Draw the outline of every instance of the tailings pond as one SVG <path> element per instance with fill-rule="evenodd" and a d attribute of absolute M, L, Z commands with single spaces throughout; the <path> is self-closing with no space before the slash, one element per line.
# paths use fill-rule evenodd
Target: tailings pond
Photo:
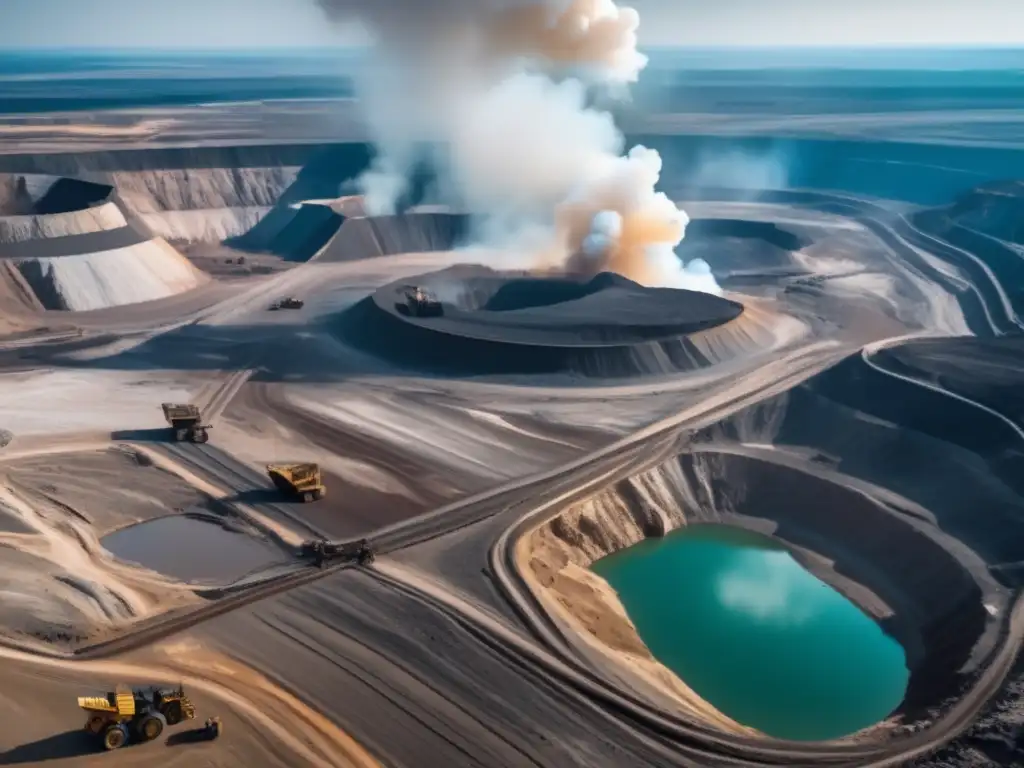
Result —
<path fill-rule="evenodd" d="M 595 562 L 592 568 L 614 588 L 650 652 L 708 702 L 736 721 L 779 739 L 822 740 L 845 736 L 885 719 L 901 704 L 909 678 L 903 648 L 855 605 L 800 566 L 787 551 L 767 537 L 741 530 L 706 525 L 684 528 L 659 539 L 650 539 Z"/>
<path fill-rule="evenodd" d="M 271 544 L 244 532 L 233 530 L 207 517 L 195 515 L 171 515 L 123 528 L 104 537 L 101 545 L 120 560 L 137 564 L 179 581 L 197 584 L 225 584 L 283 559 L 282 553 Z"/>

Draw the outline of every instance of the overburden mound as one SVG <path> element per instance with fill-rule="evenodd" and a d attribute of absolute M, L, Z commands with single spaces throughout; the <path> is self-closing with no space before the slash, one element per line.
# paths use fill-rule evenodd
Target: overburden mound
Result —
<path fill-rule="evenodd" d="M 0 176 L 0 244 L 0 312 L 5 330 L 32 326 L 31 316 L 43 309 L 85 311 L 161 299 L 194 288 L 206 280 L 180 253 L 137 221 L 126 216 L 111 186 L 85 180 L 37 175 L 16 176 Z"/>
<path fill-rule="evenodd" d="M 601 377 L 618 377 L 693 368 L 713 362 L 693 339 L 734 322 L 745 312 L 742 304 L 712 295 L 682 290 L 645 287 L 613 273 L 602 273 L 589 280 L 566 277 L 537 278 L 526 273 L 500 273 L 482 266 L 459 266 L 387 285 L 340 316 L 337 330 L 347 342 L 398 364 L 467 375 L 531 373 L 571 373 Z M 416 285 L 428 290 L 444 307 L 440 316 L 419 316 L 410 311 L 405 293 Z"/>

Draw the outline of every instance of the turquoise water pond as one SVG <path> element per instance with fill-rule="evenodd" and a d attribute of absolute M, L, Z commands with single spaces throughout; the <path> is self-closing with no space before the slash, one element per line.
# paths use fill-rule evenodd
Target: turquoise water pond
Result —
<path fill-rule="evenodd" d="M 855 605 L 800 566 L 785 549 L 766 536 L 720 526 L 691 526 L 659 539 L 650 539 L 595 562 L 592 569 L 613 586 L 651 653 L 687 683 L 696 693 L 732 719 L 775 737 L 794 740 L 822 740 L 845 736 L 888 717 L 902 701 L 909 678 L 903 648 Z"/>

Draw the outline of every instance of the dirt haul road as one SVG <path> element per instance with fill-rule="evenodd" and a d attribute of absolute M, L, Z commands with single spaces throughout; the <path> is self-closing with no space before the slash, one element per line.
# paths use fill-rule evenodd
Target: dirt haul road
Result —
<path fill-rule="evenodd" d="M 0 676 L 11 675 L 11 690 L 24 690 L 38 674 L 57 676 L 39 685 L 38 696 L 56 701 L 69 694 L 65 675 L 90 675 L 84 682 L 106 689 L 113 680 L 140 675 L 180 679 L 234 712 L 227 732 L 244 736 L 208 746 L 210 764 L 326 765 L 344 759 L 355 765 L 366 759 L 331 723 L 341 724 L 382 762 L 414 768 L 456 765 L 586 765 L 888 765 L 904 754 L 897 746 L 845 747 L 751 743 L 663 714 L 611 689 L 597 671 L 574 665 L 567 642 L 545 631 L 543 617 L 528 605 L 519 604 L 520 622 L 510 622 L 464 595 L 460 584 L 438 585 L 383 558 L 377 571 L 361 572 L 340 566 L 322 573 L 300 564 L 276 569 L 259 587 L 234 593 L 215 603 L 156 619 L 107 644 L 85 650 L 75 662 L 10 655 Z M 394 521 L 372 537 L 379 551 L 401 560 L 403 549 L 499 518 L 506 529 L 530 509 L 539 511 L 651 464 L 682 439 L 676 432 L 695 429 L 803 380 L 852 351 L 825 343 L 784 354 L 692 395 L 697 405 L 603 449 L 532 477 L 513 481 L 418 517 Z M 217 448 L 216 431 L 210 446 L 148 446 L 229 496 L 252 500 L 253 516 L 295 543 L 310 535 L 340 535 L 278 502 L 257 499 L 270 483 L 256 470 Z M 311 266 L 267 280 L 191 317 L 215 326 L 253 322 L 268 300 L 290 290 L 314 289 L 315 283 L 352 268 L 348 265 Z M 982 694 L 1000 682 L 1020 640 L 1017 610 L 999 657 L 947 726 L 955 731 L 983 702 Z M 77 712 L 56 708 L 39 716 L 39 737 L 7 761 L 30 763 L 33 748 L 54 749 L 47 736 L 75 726 Z M 216 416 L 246 387 L 247 371 L 217 377 L 220 384 L 196 395 Z M 515 573 L 504 558 L 488 558 L 486 546 L 476 553 L 489 587 L 515 596 Z M 312 441 L 326 451 L 340 439 L 335 431 L 319 427 Z M 949 735 L 928 731 L 913 741 L 912 754 Z M 148 748 L 113 756 L 126 764 L 152 759 Z M 295 725 L 296 735 L 273 727 L 277 720 Z M 173 645 L 144 647 L 174 634 Z M 311 419 L 289 411 L 281 419 Z M 376 460 L 392 463 L 398 457 L 387 453 Z M 292 700 L 283 690 L 295 691 L 304 701 Z M 351 442 L 344 449 L 371 450 Z"/>
<path fill-rule="evenodd" d="M 399 524 L 380 537 L 380 547 L 385 550 L 399 547 L 441 535 L 457 527 L 464 526 L 524 503 L 554 482 L 555 492 L 562 493 L 565 483 L 572 484 L 580 482 L 576 473 L 569 475 L 560 470 L 545 473 L 531 483 L 513 482 L 495 492 L 483 494 L 421 518 L 413 524 Z M 82 657 L 113 653 L 144 642 L 150 642 L 171 632 L 180 631 L 195 622 L 232 607 L 234 600 L 230 599 L 196 614 L 181 616 L 170 616 L 163 620 L 157 620 L 147 627 L 140 627 L 132 637 L 93 650 Z M 585 468 L 585 474 L 606 471 L 606 464 L 629 464 L 631 454 L 643 453 L 651 448 L 649 443 L 639 440 L 627 442 L 617 450 L 605 452 L 601 460 L 577 462 L 576 471 Z M 273 589 L 297 586 L 301 581 L 317 578 L 320 574 L 307 568 L 268 587 Z M 250 601 L 260 596 L 261 590 L 254 593 L 237 595 L 239 602 Z M 823 364 L 820 357 L 811 355 L 817 365 Z M 235 382 L 230 380 L 225 386 L 229 392 Z M 737 398 L 724 398 L 723 404 L 732 402 Z M 831 349 L 825 359 L 830 359 L 836 350 Z M 214 393 L 210 400 L 223 400 Z M 732 390 L 738 393 L 742 387 Z"/>
<path fill-rule="evenodd" d="M 148 649 L 144 654 L 112 661 L 86 662 L 46 660 L 6 650 L 0 651 L 3 660 L 0 681 L 5 695 L 0 700 L 0 765 L 35 765 L 60 760 L 76 765 L 152 766 L 155 762 L 173 767 L 200 764 L 227 768 L 242 765 L 290 768 L 298 764 L 323 768 L 342 767 L 373 768 L 379 764 L 337 727 L 253 671 L 209 649 L 175 643 Z M 197 707 L 197 719 L 166 730 L 157 744 L 125 748 L 113 754 L 100 754 L 81 728 L 85 715 L 76 705 L 75 696 L 101 693 L 116 683 L 183 685 Z M 221 716 L 225 735 L 213 742 L 197 741 L 189 731 L 201 725 L 205 717 Z"/>
<path fill-rule="evenodd" d="M 639 714 L 639 708 L 606 690 L 602 692 L 586 680 L 586 670 L 579 676 L 553 665 L 546 665 L 551 673 L 564 681 L 573 679 L 594 698 L 612 704 L 621 716 L 630 711 L 632 722 L 641 721 L 662 738 L 668 737 L 701 765 L 722 763 L 722 754 L 743 755 L 733 764 L 818 765 L 896 765 L 929 751 L 967 726 L 984 704 L 998 688 L 1011 666 L 1021 639 L 1021 603 L 1014 608 L 1009 628 L 999 651 L 980 680 L 959 705 L 926 731 L 892 745 L 860 746 L 789 745 L 743 742 L 713 733 L 706 729 L 672 722 L 656 713 Z M 440 611 L 446 605 L 451 615 L 459 614 L 461 623 L 465 624 L 467 615 L 476 615 L 476 635 L 489 637 L 492 644 L 502 633 L 501 628 L 456 597 L 452 597 L 450 589 L 441 591 L 421 581 L 412 580 L 410 591 L 420 600 L 429 599 Z M 686 413 L 679 421 L 695 427 L 723 417 L 721 412 L 712 413 L 698 409 L 697 413 Z M 653 430 L 634 437 L 637 442 L 654 438 Z M 500 563 L 491 559 L 500 582 L 505 579 L 498 567 Z M 391 584 L 396 587 L 401 580 L 391 578 Z M 532 662 L 536 663 L 539 657 L 531 651 Z M 724 399 L 729 407 L 735 407 L 735 402 Z M 382 564 L 380 571 L 388 572 L 387 564 Z M 522 650 L 531 646 L 516 642 Z M 577 487 L 574 493 L 587 493 Z M 536 508 L 543 513 L 545 504 Z M 782 381 L 780 390 L 788 385 Z"/>
<path fill-rule="evenodd" d="M 515 667 L 537 669 L 538 663 L 548 672 L 543 677 L 560 697 L 572 691 L 584 701 L 597 700 L 610 710 L 597 716 L 618 718 L 625 730 L 637 729 L 639 742 L 630 747 L 632 755 L 648 753 L 649 764 L 689 764 L 778 765 L 865 764 L 862 759 L 878 755 L 877 749 L 830 748 L 737 742 L 692 725 L 680 724 L 652 713 L 594 683 L 585 672 L 564 666 L 511 630 L 479 618 L 479 611 L 450 599 L 441 599 L 429 583 L 402 583 L 383 563 L 376 588 L 355 573 L 335 587 L 331 578 L 199 627 L 196 634 L 215 640 L 229 653 L 238 654 L 296 690 L 306 690 L 305 674 L 314 674 L 319 679 L 334 679 L 313 661 L 296 667 L 293 657 L 284 651 L 279 633 L 307 648 L 318 658 L 332 658 L 352 675 L 350 650 L 336 648 L 330 638 L 365 620 L 370 604 L 381 614 L 365 647 L 377 649 L 390 642 L 419 643 L 433 669 L 423 668 L 414 676 L 424 682 L 436 675 L 437 653 L 427 642 L 434 632 L 424 617 L 408 624 L 413 608 L 406 602 L 425 603 L 449 618 L 435 617 L 444 625 L 454 620 L 473 642 L 514 659 Z M 511 521 L 539 502 L 542 509 L 567 495 L 586 494 L 594 483 L 607 483 L 609 471 L 628 474 L 659 458 L 677 442 L 671 431 L 681 423 L 720 418 L 723 414 L 700 410 L 673 419 L 670 428 L 646 431 L 583 464 L 587 467 L 561 468 L 525 492 L 521 483 L 496 497 L 475 500 L 460 510 L 448 509 L 445 515 L 429 515 L 412 525 L 398 526 L 381 537 L 381 548 L 389 549 L 448 532 L 456 521 L 466 525 L 505 511 Z M 388 706 L 411 706 L 389 699 L 376 710 L 364 699 L 329 702 L 317 699 L 315 705 L 346 723 L 362 721 L 364 733 L 366 717 L 379 722 Z M 401 748 L 412 750 L 401 757 L 394 755 L 397 764 L 412 764 L 412 754 L 422 749 L 423 733 L 400 746 L 393 737 L 379 748 L 390 754 Z M 748 392 L 738 385 L 711 402 L 724 411 L 741 407 Z M 379 660 L 360 676 L 365 687 L 368 679 L 397 674 L 386 670 L 385 661 Z M 311 629 L 328 620 L 327 600 L 334 611 L 343 610 L 348 618 L 331 623 L 328 634 Z M 480 758 L 467 762 L 467 754 L 479 748 L 464 744 L 456 750 L 465 764 L 488 764 Z M 400 660 L 403 671 L 413 663 L 411 649 L 396 654 L 387 664 Z M 453 658 L 461 658 L 470 651 L 460 646 L 452 649 Z M 389 599 L 403 604 L 394 610 L 381 608 Z M 232 638 L 247 637 L 246 649 L 236 647 Z M 564 749 L 566 744 L 553 737 L 550 749 Z M 606 746 L 599 749 L 610 761 L 615 752 Z M 366 738 L 384 744 L 384 732 Z M 507 753 L 498 764 L 516 764 Z M 564 735 L 571 726 L 564 722 L 556 732 Z M 444 731 L 462 728 L 450 721 Z M 404 616 L 401 628 L 395 623 L 395 615 Z M 316 572 L 295 578 L 316 578 Z M 337 679 L 337 686 L 355 684 Z M 476 711 L 467 702 L 462 711 Z M 724 753 L 737 755 L 731 759 L 720 757 Z M 656 745 L 673 744 L 672 750 Z M 359 715 L 350 709 L 358 704 Z M 446 700 L 456 695 L 446 691 Z"/>

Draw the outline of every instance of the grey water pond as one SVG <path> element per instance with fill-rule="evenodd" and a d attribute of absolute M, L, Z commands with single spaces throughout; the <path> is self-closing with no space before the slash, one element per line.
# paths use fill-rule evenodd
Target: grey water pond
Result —
<path fill-rule="evenodd" d="M 109 534 L 100 541 L 103 547 L 122 561 L 138 564 L 171 578 L 185 582 L 199 584 L 224 583 L 280 560 L 282 555 L 272 544 L 242 532 L 233 530 L 206 516 L 194 515 L 172 515 L 132 525 Z"/>
<path fill-rule="evenodd" d="M 592 569 L 613 587 L 650 652 L 699 695 L 727 716 L 773 737 L 794 740 L 822 740 L 845 736 L 885 719 L 901 704 L 909 678 L 904 651 L 875 621 L 833 589 L 803 568 L 785 549 L 766 536 L 723 526 L 698 525 L 684 528 L 659 539 L 649 539 L 595 562 Z"/>

